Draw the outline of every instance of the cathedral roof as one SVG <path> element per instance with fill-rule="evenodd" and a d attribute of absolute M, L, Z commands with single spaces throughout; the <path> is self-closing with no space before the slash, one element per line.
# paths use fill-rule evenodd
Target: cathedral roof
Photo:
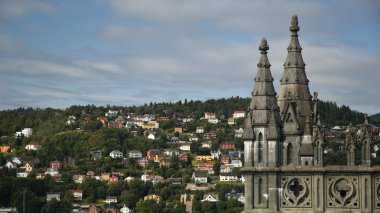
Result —
<path fill-rule="evenodd" d="M 293 16 L 292 19 L 290 29 L 291 33 L 291 37 L 289 45 L 287 49 L 288 53 L 284 65 L 284 70 L 282 78 L 280 81 L 281 83 L 278 99 L 278 104 L 280 108 L 280 113 L 282 118 L 284 118 L 286 111 L 287 103 L 290 101 L 294 102 L 296 107 L 296 112 L 301 131 L 305 130 L 306 121 L 307 117 L 312 115 L 312 103 L 311 101 L 312 97 L 309 90 L 308 83 L 309 82 L 306 76 L 305 68 L 305 64 L 303 60 L 301 52 L 302 48 L 299 43 L 298 37 L 298 33 L 299 29 L 297 16 Z"/>

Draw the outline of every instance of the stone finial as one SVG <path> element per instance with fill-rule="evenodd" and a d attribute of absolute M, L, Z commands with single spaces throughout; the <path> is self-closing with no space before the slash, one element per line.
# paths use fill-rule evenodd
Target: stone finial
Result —
<path fill-rule="evenodd" d="M 292 16 L 291 24 L 289 28 L 289 29 L 292 33 L 293 35 L 297 35 L 297 33 L 299 30 L 300 29 L 298 25 L 298 19 L 297 15 L 293 15 L 295 16 Z"/>
<path fill-rule="evenodd" d="M 309 115 L 307 116 L 306 117 L 305 125 L 306 123 L 305 128 L 305 129 L 304 132 L 305 130 L 304 134 L 307 135 L 311 135 L 311 131 L 310 120 L 310 116 Z"/>
<path fill-rule="evenodd" d="M 264 37 L 261 41 L 259 48 L 259 49 L 262 54 L 266 54 L 267 52 L 268 49 L 269 51 L 269 45 L 268 47 L 267 41 Z"/>
<path fill-rule="evenodd" d="M 365 113 L 365 118 L 364 125 L 369 125 L 368 119 L 368 115 L 366 114 Z"/>
<path fill-rule="evenodd" d="M 261 41 L 259 48 L 261 55 L 259 62 L 257 66 L 259 67 L 257 68 L 270 68 L 271 65 L 270 64 L 267 57 L 267 52 L 269 49 L 269 45 L 268 47 L 267 41 L 264 37 Z M 260 80 L 259 78 L 258 80 Z"/>

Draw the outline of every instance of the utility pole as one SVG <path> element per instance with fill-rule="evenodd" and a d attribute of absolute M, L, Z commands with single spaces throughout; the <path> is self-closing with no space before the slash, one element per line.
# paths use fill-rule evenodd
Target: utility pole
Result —
<path fill-rule="evenodd" d="M 23 213 L 25 213 L 25 196 L 26 188 L 23 188 Z"/>

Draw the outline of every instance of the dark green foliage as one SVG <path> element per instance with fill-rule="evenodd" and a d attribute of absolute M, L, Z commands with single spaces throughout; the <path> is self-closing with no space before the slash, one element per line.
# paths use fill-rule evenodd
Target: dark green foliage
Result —
<path fill-rule="evenodd" d="M 58 201 L 54 199 L 52 200 L 46 204 L 45 204 L 41 210 L 42 213 L 61 213 L 70 212 L 72 207 L 71 203 L 66 201 Z"/>

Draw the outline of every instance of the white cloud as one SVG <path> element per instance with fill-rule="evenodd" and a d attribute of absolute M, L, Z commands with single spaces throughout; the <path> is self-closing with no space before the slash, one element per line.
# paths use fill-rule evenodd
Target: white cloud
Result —
<path fill-rule="evenodd" d="M 278 89 L 290 35 L 288 28 L 291 16 L 298 13 L 301 28 L 300 37 L 307 74 L 309 78 L 311 91 L 318 90 L 321 98 L 352 106 L 352 108 L 375 112 L 380 100 L 376 99 L 380 94 L 375 90 L 378 77 L 378 51 L 372 57 L 358 37 L 363 36 L 356 33 L 354 23 L 372 24 L 374 17 L 374 9 L 364 9 L 370 7 L 371 3 L 365 2 L 363 8 L 357 8 L 358 3 L 350 1 L 343 5 L 337 1 L 333 1 L 326 7 L 325 2 L 297 1 L 235 1 L 229 0 L 207 1 L 145 0 L 147 1 L 111 0 L 111 10 L 117 13 L 117 19 L 99 24 L 99 29 L 95 29 L 96 36 L 82 42 L 86 48 L 78 50 L 77 55 L 49 56 L 26 48 L 6 31 L 0 33 L 0 71 L 3 75 L 3 81 L 13 80 L 14 85 L 8 83 L 0 86 L 1 91 L 12 91 L 13 97 L 0 92 L 1 99 L 14 102 L 14 106 L 23 105 L 22 98 L 18 99 L 14 96 L 30 96 L 41 102 L 25 99 L 29 104 L 42 103 L 48 105 L 50 101 L 57 106 L 72 104 L 115 104 L 124 105 L 141 104 L 146 102 L 175 101 L 179 99 L 200 99 L 237 96 L 249 97 L 259 58 L 258 44 L 262 37 L 267 37 L 270 49 L 268 54 L 274 79 L 274 85 Z M 25 9 L 27 3 L 0 17 L 20 17 L 33 12 L 50 12 L 55 9 L 41 1 L 33 1 L 33 5 Z M 0 3 L 9 8 L 13 0 Z M 105 57 L 104 53 L 114 51 L 114 54 Z M 92 46 L 92 38 L 100 42 Z M 354 32 L 347 40 L 347 32 Z M 46 84 L 46 88 L 32 86 Z M 103 47 L 113 46 L 105 51 Z M 351 38 L 357 42 L 349 42 Z M 49 101 L 43 102 L 43 97 Z"/>
<path fill-rule="evenodd" d="M 3 18 L 15 18 L 19 17 L 35 12 L 51 13 L 55 11 L 55 9 L 49 4 L 43 1 L 38 1 L 32 0 L 34 1 L 26 0 L 4 0 L 0 1 L 0 17 Z"/>

